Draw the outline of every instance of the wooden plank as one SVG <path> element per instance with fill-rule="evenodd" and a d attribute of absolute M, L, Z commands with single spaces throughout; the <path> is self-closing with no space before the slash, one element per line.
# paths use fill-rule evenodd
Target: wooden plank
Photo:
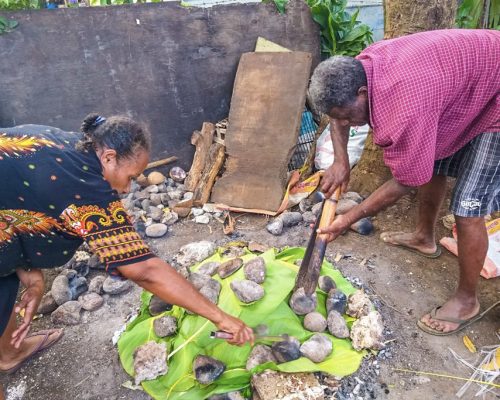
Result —
<path fill-rule="evenodd" d="M 277 211 L 280 205 L 286 188 L 287 166 L 296 144 L 301 121 L 301 114 L 304 108 L 307 85 L 310 74 L 312 57 L 308 52 L 285 52 L 283 53 L 245 53 L 241 58 L 236 76 L 230 110 L 228 128 L 225 139 L 227 158 L 225 173 L 215 184 L 211 200 L 216 203 L 222 203 L 232 207 Z"/>
<path fill-rule="evenodd" d="M 214 136 L 215 128 L 214 124 L 205 122 L 202 127 L 201 132 L 197 131 L 194 132 L 191 138 L 191 144 L 195 146 L 196 148 L 192 164 L 187 177 L 186 178 L 184 183 L 186 191 L 194 191 L 202 175 Z"/>

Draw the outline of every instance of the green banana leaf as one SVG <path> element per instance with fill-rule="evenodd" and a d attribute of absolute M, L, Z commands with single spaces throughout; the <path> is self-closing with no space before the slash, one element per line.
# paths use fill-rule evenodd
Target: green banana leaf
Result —
<path fill-rule="evenodd" d="M 162 400 L 190 399 L 195 400 L 204 399 L 215 394 L 239 390 L 248 394 L 252 374 L 268 369 L 290 373 L 321 371 L 340 377 L 351 374 L 358 369 L 365 352 L 359 352 L 354 350 L 349 339 L 339 339 L 327 334 L 333 345 L 333 353 L 324 361 L 317 364 L 303 357 L 297 360 L 281 364 L 267 363 L 256 367 L 249 372 L 244 368 L 251 349 L 250 344 L 240 347 L 231 346 L 224 341 L 210 338 L 210 332 L 217 329 L 211 322 L 197 315 L 190 315 L 178 306 L 156 317 L 150 315 L 148 309 L 151 293 L 143 292 L 139 316 L 127 326 L 118 343 L 119 356 L 122 364 L 127 373 L 134 376 L 133 355 L 136 348 L 150 341 L 163 342 L 167 345 L 169 370 L 166 374 L 154 380 L 142 382 L 142 386 L 154 399 Z M 230 288 L 230 282 L 235 279 L 244 279 L 243 269 L 222 280 L 216 276 L 222 287 L 218 304 L 223 310 L 242 319 L 249 327 L 264 323 L 269 327 L 269 335 L 289 334 L 302 342 L 315 334 L 303 328 L 303 317 L 298 317 L 288 305 L 298 269 L 294 262 L 304 257 L 304 248 L 290 248 L 276 254 L 274 248 L 262 254 L 267 266 L 266 279 L 263 285 L 265 292 L 264 298 L 251 304 L 240 303 Z M 193 359 L 199 354 L 204 354 L 222 361 L 226 366 L 226 370 L 217 381 L 209 385 L 201 385 L 194 378 L 192 368 Z M 175 336 L 168 338 L 160 338 L 155 335 L 153 328 L 154 319 L 165 315 L 172 315 L 178 319 L 178 331 Z M 326 260 L 321 267 L 321 274 L 331 276 L 336 283 L 338 288 L 348 295 L 354 292 L 355 288 Z M 317 311 L 326 314 L 325 305 L 326 293 L 317 289 L 318 303 Z M 201 264 L 210 261 L 226 261 L 223 251 L 219 251 L 210 258 L 191 268 L 195 272 Z M 245 262 L 257 256 L 248 251 L 241 257 Z M 353 318 L 345 316 L 348 325 L 352 324 Z"/>

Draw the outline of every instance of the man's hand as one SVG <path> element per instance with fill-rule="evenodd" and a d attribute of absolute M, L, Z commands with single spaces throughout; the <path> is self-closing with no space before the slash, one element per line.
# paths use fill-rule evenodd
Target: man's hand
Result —
<path fill-rule="evenodd" d="M 327 227 L 322 229 L 318 229 L 318 234 L 327 234 L 327 241 L 330 242 L 332 241 L 349 229 L 349 228 L 352 223 L 346 215 L 337 215 L 331 225 Z"/>
<path fill-rule="evenodd" d="M 18 269 L 16 272 L 21 282 L 26 289 L 21 298 L 20 302 L 16 305 L 14 311 L 19 314 L 24 308 L 24 314 L 23 321 L 13 333 L 12 336 L 11 343 L 15 348 L 19 348 L 22 342 L 27 335 L 33 318 L 37 310 L 43 295 L 44 287 L 44 279 L 41 270 L 37 269 L 29 271 Z"/>
<path fill-rule="evenodd" d="M 221 321 L 216 323 L 216 325 L 219 330 L 232 334 L 232 338 L 227 340 L 230 344 L 238 345 L 240 346 L 249 341 L 252 346 L 254 343 L 254 335 L 252 329 L 247 326 L 240 320 L 223 312 Z"/>
<path fill-rule="evenodd" d="M 333 194 L 335 190 L 338 186 L 341 186 L 342 193 L 346 191 L 350 176 L 350 167 L 348 162 L 339 161 L 335 161 L 324 173 L 321 184 L 321 189 L 324 194 L 326 198 L 330 198 Z"/>

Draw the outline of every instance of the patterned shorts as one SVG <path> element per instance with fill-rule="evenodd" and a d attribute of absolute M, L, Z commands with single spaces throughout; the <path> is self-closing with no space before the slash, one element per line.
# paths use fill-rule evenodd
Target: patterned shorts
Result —
<path fill-rule="evenodd" d="M 481 217 L 500 210 L 500 132 L 495 133 L 484 133 L 476 137 L 456 153 L 449 157 L 435 162 L 433 174 L 449 176 L 457 178 L 451 201 L 450 209 L 454 215 L 465 217 Z"/>

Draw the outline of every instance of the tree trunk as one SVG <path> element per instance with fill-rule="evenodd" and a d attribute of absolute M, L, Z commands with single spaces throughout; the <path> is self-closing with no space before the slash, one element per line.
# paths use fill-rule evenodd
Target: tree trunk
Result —
<path fill-rule="evenodd" d="M 424 31 L 449 28 L 454 27 L 457 8 L 457 0 L 384 0 L 384 39 L 390 39 L 409 34 Z M 383 162 L 383 151 L 373 143 L 372 132 L 370 131 L 360 160 L 351 172 L 350 189 L 365 195 L 371 193 L 391 177 L 391 173 Z"/>

